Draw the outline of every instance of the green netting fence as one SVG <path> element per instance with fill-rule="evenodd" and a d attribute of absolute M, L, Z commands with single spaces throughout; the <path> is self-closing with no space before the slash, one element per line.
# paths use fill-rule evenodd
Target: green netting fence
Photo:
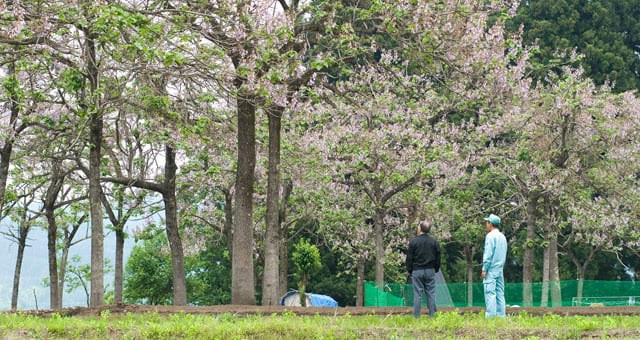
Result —
<path fill-rule="evenodd" d="M 640 283 L 629 281 L 594 281 L 586 280 L 582 281 L 582 293 L 580 297 L 578 293 L 580 280 L 545 283 L 531 283 L 532 303 L 527 305 L 523 301 L 523 283 L 505 283 L 505 298 L 507 306 L 532 306 L 536 307 L 543 306 L 589 306 L 595 304 L 601 304 L 607 306 L 640 305 Z M 409 284 L 385 283 L 365 282 L 365 306 L 413 306 L 413 287 Z M 469 301 L 468 283 L 449 283 L 436 285 L 436 302 L 438 306 L 466 307 L 471 306 L 485 306 L 484 302 L 483 283 L 471 283 L 472 302 Z M 542 293 L 545 288 L 548 292 L 547 304 L 542 303 Z M 552 303 L 552 288 L 555 285 L 556 304 Z M 562 298 L 557 299 L 558 289 Z M 423 305 L 427 303 L 423 296 Z"/>

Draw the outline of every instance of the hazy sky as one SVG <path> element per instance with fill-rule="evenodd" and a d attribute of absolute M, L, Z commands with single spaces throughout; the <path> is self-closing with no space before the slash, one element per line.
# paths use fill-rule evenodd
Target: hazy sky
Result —
<path fill-rule="evenodd" d="M 25 250 L 18 301 L 18 309 L 36 309 L 36 302 L 34 296 L 34 288 L 39 309 L 49 309 L 49 288 L 42 285 L 42 280 L 48 276 L 47 243 L 46 231 L 40 228 L 34 228 L 29 235 L 28 246 Z M 0 310 L 10 309 L 17 248 L 17 244 L 0 235 L 0 275 Z M 63 307 L 78 306 L 86 306 L 86 295 L 80 286 L 71 293 L 64 293 L 63 302 Z M 90 264 L 90 238 L 71 248 L 69 259 L 75 254 L 80 255 L 82 259 L 81 264 Z M 115 260 L 115 235 L 112 231 L 104 240 L 105 258 L 109 258 L 112 266 Z M 125 240 L 124 257 L 125 265 L 129 254 L 134 244 L 134 238 L 130 237 Z M 109 285 L 108 289 L 113 290 L 113 273 L 109 273 L 105 278 L 105 285 Z M 6 230 L 7 226 L 6 219 L 0 225 L 1 230 Z M 86 228 L 83 228 L 78 237 L 84 237 Z"/>

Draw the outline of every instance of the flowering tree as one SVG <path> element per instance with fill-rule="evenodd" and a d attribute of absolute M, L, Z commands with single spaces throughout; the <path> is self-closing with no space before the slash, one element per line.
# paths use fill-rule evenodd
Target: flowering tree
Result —
<path fill-rule="evenodd" d="M 631 93 L 612 95 L 607 87 L 596 89 L 590 87 L 590 82 L 586 81 L 587 93 L 592 94 L 591 98 L 580 98 L 589 123 L 582 121 L 581 126 L 591 126 L 590 137 L 586 138 L 582 135 L 578 138 L 585 139 L 584 146 L 580 151 L 580 168 L 570 176 L 572 180 L 561 200 L 560 208 L 569 213 L 562 231 L 567 235 L 563 247 L 576 266 L 578 279 L 578 297 L 582 297 L 582 287 L 587 267 L 596 253 L 602 250 L 618 252 L 626 247 L 632 249 L 638 247 L 637 228 L 637 220 L 639 211 L 638 179 L 629 174 L 637 173 L 638 153 L 638 124 L 640 117 L 640 107 L 638 99 Z M 585 245 L 589 248 L 582 259 L 575 250 Z"/>
<path fill-rule="evenodd" d="M 92 229 L 91 293 L 91 306 L 103 305 L 103 238 L 100 178 L 103 115 L 109 111 L 109 103 L 115 91 L 109 86 L 118 83 L 107 81 L 114 76 L 107 61 L 112 55 L 113 47 L 119 45 L 121 36 L 118 29 L 119 25 L 118 19 L 122 13 L 100 2 L 82 1 L 57 1 L 44 3 L 29 1 L 13 2 L 12 6 L 17 20 L 9 24 L 16 28 L 3 37 L 3 42 L 13 46 L 29 46 L 28 55 L 38 55 L 55 67 L 48 69 L 48 73 L 56 82 L 57 98 L 51 103 L 62 105 L 67 113 L 77 116 L 81 122 L 78 126 L 87 126 L 85 137 L 88 142 L 89 154 L 88 158 L 90 214 Z M 6 7 L 7 3 L 3 1 L 1 7 Z"/>
<path fill-rule="evenodd" d="M 306 57 L 305 52 L 309 46 L 332 40 L 334 35 L 347 37 L 340 42 L 346 47 L 352 45 L 349 38 L 351 32 L 333 24 L 336 8 L 343 5 L 339 2 L 302 3 L 298 1 L 280 1 L 270 0 L 247 2 L 230 0 L 211 3 L 173 2 L 168 6 L 153 13 L 174 24 L 181 37 L 191 37 L 185 42 L 175 41 L 176 50 L 192 61 L 186 64 L 198 67 L 198 71 L 207 81 L 216 83 L 231 94 L 235 100 L 234 105 L 237 112 L 237 158 L 235 197 L 232 299 L 234 303 L 255 304 L 254 273 L 245 269 L 254 267 L 251 252 L 253 241 L 253 186 L 256 161 L 255 122 L 257 112 L 264 112 L 270 121 L 269 130 L 270 142 L 267 199 L 267 214 L 265 234 L 265 277 L 263 281 L 263 304 L 275 304 L 278 299 L 278 223 L 280 135 L 282 114 L 298 97 L 298 93 L 320 69 L 351 55 Z"/>
<path fill-rule="evenodd" d="M 397 1 L 382 6 L 394 30 L 385 31 L 385 38 L 380 44 L 393 42 L 395 48 L 389 51 L 373 44 L 372 49 L 380 53 L 379 60 L 370 60 L 369 64 L 344 77 L 350 79 L 326 86 L 336 94 L 341 94 L 341 99 L 332 101 L 326 93 L 318 93 L 325 102 L 319 105 L 315 116 L 308 119 L 312 124 L 309 145 L 326 157 L 320 162 L 325 164 L 335 184 L 358 190 L 370 200 L 376 247 L 376 281 L 383 282 L 384 220 L 405 201 L 397 199 L 403 194 L 414 195 L 419 202 L 424 202 L 432 189 L 438 194 L 449 182 L 461 176 L 478 158 L 488 122 L 502 112 L 516 109 L 512 97 L 527 92 L 529 81 L 523 77 L 527 55 L 516 38 L 505 38 L 502 20 L 485 31 L 488 15 L 507 9 L 513 10 L 514 3 L 497 2 L 484 7 L 474 3 L 462 5 L 447 2 L 445 9 L 432 7 L 429 2 L 420 3 Z"/>
<path fill-rule="evenodd" d="M 513 111 L 503 115 L 493 128 L 494 135 L 513 136 L 499 140 L 491 150 L 496 168 L 504 172 L 519 193 L 521 201 L 526 202 L 527 232 L 523 265 L 523 295 L 525 304 L 532 304 L 531 288 L 530 284 L 538 216 L 542 216 L 544 221 L 545 244 L 551 252 L 545 251 L 545 269 L 550 272 L 543 277 L 552 281 L 558 281 L 557 256 L 557 237 L 563 220 L 557 212 L 563 204 L 571 204 L 575 196 L 574 188 L 584 187 L 585 176 L 604 164 L 599 154 L 622 142 L 610 133 L 615 130 L 626 131 L 624 124 L 629 125 L 627 116 L 634 116 L 626 113 L 623 118 L 622 112 L 633 112 L 627 108 L 633 106 L 614 99 L 607 88 L 596 89 L 590 80 L 582 78 L 580 70 L 565 68 L 561 75 L 550 74 L 547 80 L 549 85 L 532 89 L 522 102 L 520 111 Z M 567 246 L 575 235 L 568 231 L 569 237 L 562 246 Z M 595 246 L 594 251 L 600 250 Z"/>

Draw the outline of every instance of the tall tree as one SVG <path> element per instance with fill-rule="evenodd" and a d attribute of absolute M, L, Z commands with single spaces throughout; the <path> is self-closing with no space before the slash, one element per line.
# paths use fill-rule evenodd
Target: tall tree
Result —
<path fill-rule="evenodd" d="M 278 211 L 280 171 L 279 166 L 281 119 L 287 109 L 293 107 L 299 92 L 311 79 L 312 75 L 327 65 L 335 63 L 350 55 L 305 57 L 305 51 L 309 44 L 315 44 L 326 37 L 338 35 L 347 37 L 341 43 L 350 47 L 350 31 L 328 24 L 333 20 L 335 8 L 341 3 L 324 1 L 314 5 L 293 1 L 265 1 L 250 2 L 225 1 L 205 4 L 185 3 L 189 11 L 178 13 L 166 9 L 165 14 L 179 14 L 170 18 L 178 27 L 185 27 L 196 35 L 189 45 L 197 46 L 194 65 L 198 66 L 201 73 L 210 81 L 218 82 L 223 89 L 228 89 L 235 100 L 234 106 L 237 111 L 237 157 L 233 246 L 232 297 L 233 303 L 255 304 L 255 292 L 253 272 L 245 269 L 253 267 L 253 196 L 256 160 L 256 114 L 264 112 L 270 122 L 270 147 L 267 214 L 265 237 L 265 265 L 263 285 L 263 304 L 275 304 L 278 300 Z M 324 19 L 309 22 L 307 14 Z M 210 63 L 203 68 L 200 61 L 207 57 Z"/>
<path fill-rule="evenodd" d="M 23 1 L 15 4 L 20 15 L 14 25 L 23 29 L 20 34 L 10 37 L 3 37 L 2 41 L 15 46 L 30 46 L 52 64 L 58 67 L 48 69 L 48 73 L 55 81 L 58 96 L 53 103 L 64 105 L 66 111 L 77 116 L 82 122 L 79 126 L 87 127 L 84 137 L 88 141 L 89 194 L 92 235 L 91 300 L 92 307 L 104 304 L 103 249 L 102 210 L 100 196 L 101 149 L 103 137 L 103 119 L 108 110 L 107 106 L 111 96 L 115 92 L 105 90 L 110 75 L 109 52 L 111 46 L 119 46 L 120 38 L 117 22 L 118 15 L 122 13 L 105 4 L 88 1 L 68 1 L 43 3 L 38 1 Z"/>

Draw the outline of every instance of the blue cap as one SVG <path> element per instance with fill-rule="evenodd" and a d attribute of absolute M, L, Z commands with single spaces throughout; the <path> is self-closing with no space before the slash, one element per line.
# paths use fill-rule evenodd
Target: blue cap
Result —
<path fill-rule="evenodd" d="M 490 214 L 489 217 L 483 219 L 487 221 L 488 221 L 494 225 L 496 226 L 500 225 L 501 220 L 500 219 L 497 215 L 493 214 Z"/>

